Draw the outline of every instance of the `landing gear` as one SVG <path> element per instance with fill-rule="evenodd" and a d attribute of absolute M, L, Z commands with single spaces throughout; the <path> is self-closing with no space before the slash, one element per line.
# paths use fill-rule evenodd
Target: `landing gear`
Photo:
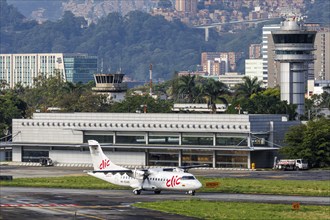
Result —
<path fill-rule="evenodd" d="M 192 196 L 196 195 L 195 194 L 195 190 L 191 190 L 186 193 Z"/>
<path fill-rule="evenodd" d="M 159 190 L 155 190 L 154 193 L 156 194 L 160 194 L 162 192 Z"/>
<path fill-rule="evenodd" d="M 141 194 L 141 190 L 139 190 L 135 189 L 134 191 L 133 189 L 133 193 L 136 195 L 140 195 Z"/>

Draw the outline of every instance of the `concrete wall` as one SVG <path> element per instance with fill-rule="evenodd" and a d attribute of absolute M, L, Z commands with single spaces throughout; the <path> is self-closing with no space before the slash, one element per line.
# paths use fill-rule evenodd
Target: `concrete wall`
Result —
<path fill-rule="evenodd" d="M 20 146 L 16 146 L 12 148 L 12 161 L 17 162 L 21 162 L 22 160 L 22 147 Z"/>
<path fill-rule="evenodd" d="M 85 151 L 63 150 L 55 150 L 49 152 L 49 156 L 54 162 L 63 163 L 73 163 L 88 164 L 92 164 L 91 156 L 89 151 Z M 108 156 L 111 161 L 117 164 L 124 165 L 131 165 L 144 166 L 145 164 L 145 153 L 143 152 L 105 152 L 107 151 L 103 152 Z"/>

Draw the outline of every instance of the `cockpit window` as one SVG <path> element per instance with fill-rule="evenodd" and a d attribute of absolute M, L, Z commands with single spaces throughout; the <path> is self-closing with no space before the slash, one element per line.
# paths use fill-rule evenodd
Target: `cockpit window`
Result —
<path fill-rule="evenodd" d="M 182 176 L 181 180 L 193 180 L 196 178 L 193 176 Z"/>

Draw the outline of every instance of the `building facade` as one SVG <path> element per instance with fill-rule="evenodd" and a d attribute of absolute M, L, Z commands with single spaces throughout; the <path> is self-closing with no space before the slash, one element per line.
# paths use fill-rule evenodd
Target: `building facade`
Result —
<path fill-rule="evenodd" d="M 269 70 L 274 66 L 273 47 L 274 44 L 271 36 L 271 32 L 272 30 L 276 30 L 280 28 L 280 24 L 276 24 L 272 25 L 267 25 L 263 26 L 262 31 L 262 49 L 263 69 L 263 82 L 266 87 L 273 87 L 275 79 L 271 76 L 273 71 Z"/>
<path fill-rule="evenodd" d="M 208 73 L 208 75 L 223 75 L 228 72 L 232 72 L 236 71 L 237 66 L 237 62 L 241 59 L 243 54 L 240 52 L 202 52 L 201 55 L 201 66 L 203 71 Z"/>
<path fill-rule="evenodd" d="M 251 78 L 252 80 L 255 77 L 259 78 L 258 79 L 258 81 L 262 81 L 263 83 L 263 60 L 261 59 L 246 59 L 245 62 L 245 76 L 247 76 Z"/>
<path fill-rule="evenodd" d="M 315 54 L 316 58 L 314 62 L 314 77 L 311 79 L 320 80 L 330 80 L 330 32 L 328 31 L 320 31 L 316 33 L 315 42 L 315 49 L 316 47 Z"/>
<path fill-rule="evenodd" d="M 262 49 L 262 45 L 260 44 L 251 44 L 249 48 L 249 59 L 258 59 L 262 58 L 262 53 L 261 55 Z"/>
<path fill-rule="evenodd" d="M 307 89 L 306 98 L 310 98 L 314 95 L 319 95 L 326 91 L 326 92 L 330 93 L 330 80 L 308 80 L 307 83 Z"/>
<path fill-rule="evenodd" d="M 97 70 L 97 58 L 83 54 L 74 54 L 52 53 L 39 53 L 37 54 L 0 54 L 0 80 L 6 82 L 9 88 L 14 88 L 17 83 L 20 83 L 24 86 L 33 86 L 35 78 L 41 74 L 47 77 L 55 75 L 57 71 L 65 81 L 76 83 L 77 82 L 85 83 L 93 79 L 93 75 Z"/>
<path fill-rule="evenodd" d="M 175 3 L 175 10 L 180 12 L 196 14 L 197 12 L 197 0 L 176 0 Z"/>
<path fill-rule="evenodd" d="M 285 133 L 290 126 L 300 123 L 287 121 L 287 117 L 280 115 L 238 115 L 216 114 L 155 114 L 149 113 L 145 114 L 131 113 L 35 113 L 31 119 L 13 119 L 13 142 L 7 145 L 12 148 L 12 161 L 38 161 L 40 157 L 49 157 L 57 163 L 70 163 L 91 164 L 87 142 L 90 138 L 99 141 L 106 153 L 111 152 L 113 161 L 119 164 L 141 166 L 175 166 L 195 164 L 208 164 L 212 167 L 225 167 L 250 168 L 252 162 L 258 167 L 272 167 L 274 155 L 282 142 Z"/>

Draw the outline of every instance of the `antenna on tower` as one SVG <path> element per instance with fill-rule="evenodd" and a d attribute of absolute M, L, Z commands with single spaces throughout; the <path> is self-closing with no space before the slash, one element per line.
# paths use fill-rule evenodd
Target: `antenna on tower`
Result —
<path fill-rule="evenodd" d="M 152 64 L 150 64 L 149 72 L 150 76 L 150 96 L 152 96 Z"/>

